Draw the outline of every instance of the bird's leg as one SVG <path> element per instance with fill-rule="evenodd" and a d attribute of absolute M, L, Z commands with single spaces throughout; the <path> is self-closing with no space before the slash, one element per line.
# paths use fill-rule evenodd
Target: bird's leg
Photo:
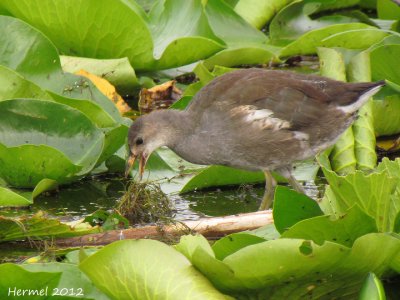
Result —
<path fill-rule="evenodd" d="M 303 187 L 293 176 L 291 171 L 291 167 L 286 167 L 278 170 L 279 173 L 286 178 L 287 178 L 289 183 L 295 191 L 305 194 L 305 191 Z"/>
<path fill-rule="evenodd" d="M 290 176 L 287 178 L 289 183 L 293 188 L 296 191 L 300 193 L 305 194 L 305 191 L 303 185 L 298 182 L 292 175 L 291 173 Z"/>
<path fill-rule="evenodd" d="M 272 175 L 268 170 L 264 170 L 265 178 L 265 190 L 263 198 L 259 208 L 259 210 L 265 210 L 270 208 L 274 196 L 274 192 L 276 184 L 276 182 Z"/>

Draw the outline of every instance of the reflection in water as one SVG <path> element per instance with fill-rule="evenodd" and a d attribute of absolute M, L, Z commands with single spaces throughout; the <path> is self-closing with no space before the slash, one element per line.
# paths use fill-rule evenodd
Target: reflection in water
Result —
<path fill-rule="evenodd" d="M 222 216 L 255 211 L 258 209 L 259 203 L 264 191 L 264 187 L 262 186 L 254 188 L 250 185 L 238 187 L 230 187 L 230 189 L 220 189 L 205 191 L 199 191 L 181 196 L 187 201 L 189 201 L 189 208 L 198 213 L 196 214 L 207 216 Z"/>
<path fill-rule="evenodd" d="M 105 177 L 99 178 L 94 177 L 90 179 L 85 179 L 66 186 L 61 186 L 58 191 L 54 191 L 42 194 L 35 199 L 33 205 L 27 209 L 8 209 L 0 210 L 1 215 L 11 216 L 33 214 L 40 210 L 46 211 L 51 216 L 57 217 L 65 221 L 69 221 L 79 219 L 88 215 L 99 209 L 109 209 L 114 207 L 116 202 L 124 193 L 127 182 L 123 179 Z"/>
<path fill-rule="evenodd" d="M 33 214 L 40 210 L 46 211 L 51 216 L 57 217 L 64 221 L 69 221 L 79 219 L 88 215 L 99 209 L 107 210 L 113 209 L 126 190 L 128 183 L 126 179 L 118 177 L 94 177 L 91 179 L 86 179 L 67 186 L 60 187 L 59 191 L 44 194 L 35 199 L 34 203 L 29 209 L 4 209 L 0 210 L 1 215 L 11 216 Z M 243 185 L 239 187 L 233 186 L 222 189 L 216 188 L 211 190 L 193 192 L 182 195 L 171 195 L 170 197 L 174 204 L 176 209 L 175 219 L 179 221 L 196 220 L 202 217 L 232 215 L 240 213 L 252 212 L 257 210 L 264 191 L 264 185 L 259 185 L 255 186 L 249 185 Z M 315 199 L 319 196 L 318 187 L 313 183 L 306 183 L 305 188 L 308 195 Z M 316 184 L 321 187 L 322 183 Z"/>
<path fill-rule="evenodd" d="M 224 216 L 257 211 L 265 189 L 263 185 L 251 186 L 253 185 L 243 185 L 239 187 L 230 187 L 230 189 L 219 189 L 207 191 L 198 191 L 180 196 L 189 203 L 188 205 L 190 210 L 196 213 L 199 217 L 204 216 Z M 318 187 L 312 182 L 306 182 L 304 186 L 307 195 L 314 199 L 318 198 L 320 194 Z M 178 210 L 178 218 L 180 212 Z"/>

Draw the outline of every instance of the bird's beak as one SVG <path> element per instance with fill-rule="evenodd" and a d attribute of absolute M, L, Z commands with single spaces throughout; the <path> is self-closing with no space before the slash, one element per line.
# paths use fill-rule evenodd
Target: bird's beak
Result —
<path fill-rule="evenodd" d="M 141 180 L 142 179 L 146 164 L 148 159 L 148 155 L 144 154 L 146 153 L 141 153 L 141 155 L 137 155 L 131 154 L 128 159 L 126 164 L 125 173 L 125 177 L 129 177 L 128 176 L 132 169 L 134 165 L 134 163 L 137 157 L 139 156 L 139 180 Z"/>
<path fill-rule="evenodd" d="M 130 154 L 126 163 L 125 170 L 125 177 L 127 178 L 129 175 L 134 165 L 134 163 L 136 159 L 137 156 L 132 154 Z"/>

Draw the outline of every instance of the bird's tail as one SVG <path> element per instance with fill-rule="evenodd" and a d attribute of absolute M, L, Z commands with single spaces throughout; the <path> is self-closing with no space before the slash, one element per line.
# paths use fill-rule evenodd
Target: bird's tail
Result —
<path fill-rule="evenodd" d="M 383 80 L 375 82 L 371 82 L 353 83 L 349 84 L 349 88 L 353 97 L 348 97 L 354 99 L 354 100 L 348 104 L 339 106 L 340 109 L 347 113 L 351 113 L 355 112 L 363 106 L 368 100 L 370 98 L 375 94 L 387 83 Z"/>

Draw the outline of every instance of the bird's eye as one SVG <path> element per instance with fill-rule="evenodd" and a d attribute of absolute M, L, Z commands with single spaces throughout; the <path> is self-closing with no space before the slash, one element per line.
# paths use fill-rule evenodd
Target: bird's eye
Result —
<path fill-rule="evenodd" d="M 136 145 L 140 145 L 143 144 L 144 140 L 143 142 L 143 139 L 140 137 L 136 139 L 135 143 Z"/>

